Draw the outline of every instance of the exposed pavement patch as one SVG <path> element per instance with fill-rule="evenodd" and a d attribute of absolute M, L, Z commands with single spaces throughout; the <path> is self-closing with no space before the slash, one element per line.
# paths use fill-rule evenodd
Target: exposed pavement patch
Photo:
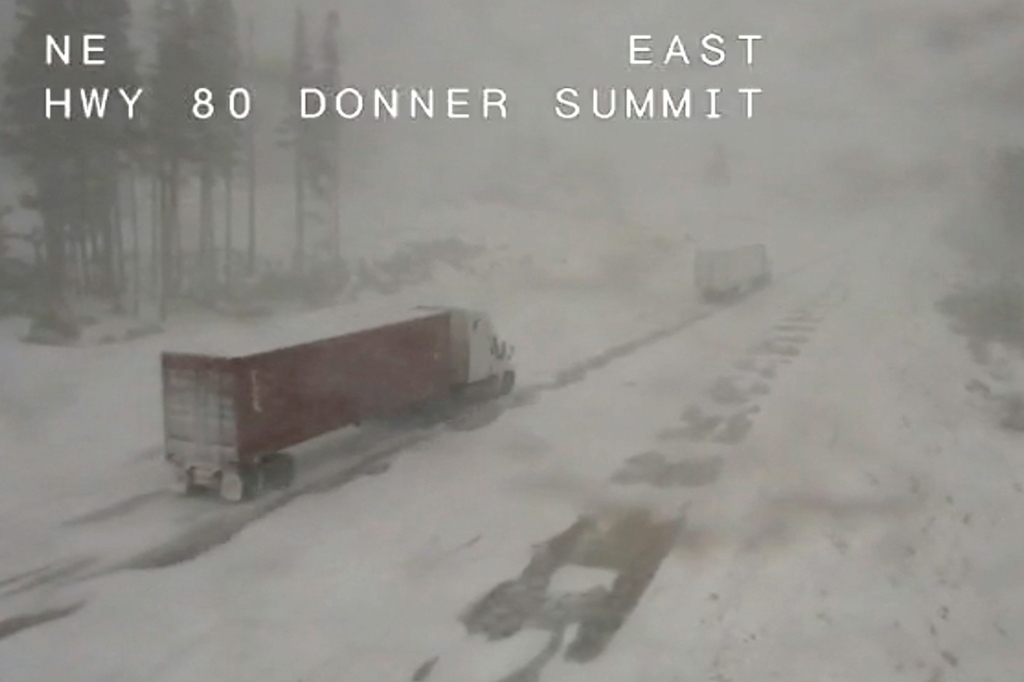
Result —
<path fill-rule="evenodd" d="M 726 419 L 722 428 L 711 438 L 712 442 L 733 445 L 738 444 L 746 438 L 753 426 L 753 420 L 749 417 L 747 412 L 742 412 L 733 415 Z"/>
<path fill-rule="evenodd" d="M 738 371 L 756 374 L 763 379 L 774 379 L 777 375 L 777 370 L 776 363 L 772 361 L 763 362 L 759 362 L 759 356 L 746 356 L 732 365 Z"/>
<path fill-rule="evenodd" d="M 974 344 L 976 357 L 991 343 L 1000 343 L 1024 352 L 1024 284 L 1004 282 L 954 292 L 941 299 L 936 305 L 937 309 L 948 318 L 951 330 L 967 338 Z"/>
<path fill-rule="evenodd" d="M 758 364 L 756 358 L 750 357 L 749 356 L 740 359 L 733 364 L 734 368 L 740 371 L 750 372 L 754 372 L 758 371 Z"/>
<path fill-rule="evenodd" d="M 749 391 L 752 396 L 764 396 L 769 394 L 771 390 L 769 384 L 763 381 L 755 381 L 750 385 Z"/>
<path fill-rule="evenodd" d="M 791 333 L 798 330 L 813 331 L 822 317 L 806 309 L 801 309 L 789 315 L 784 323 L 775 326 L 774 330 L 789 332 L 760 342 L 751 348 L 748 355 L 736 361 L 732 367 L 741 373 L 754 374 L 758 377 L 744 388 L 739 385 L 735 377 L 727 376 L 719 377 L 703 393 L 717 405 L 734 408 L 750 404 L 753 398 L 769 395 L 771 391 L 770 381 L 777 377 L 777 366 L 788 362 L 800 353 L 800 345 L 810 340 L 810 335 Z M 692 442 L 710 442 L 731 445 L 738 444 L 746 438 L 753 426 L 751 415 L 760 410 L 755 404 L 728 415 L 705 415 L 698 405 L 692 405 L 681 415 L 686 426 L 667 428 L 656 434 L 657 441 L 685 440 Z M 628 478 L 636 474 L 623 472 L 630 469 L 628 462 L 626 467 L 616 475 Z M 819 307 L 832 307 L 826 299 Z M 805 323 L 809 319 L 814 319 L 814 324 Z M 651 485 L 658 484 L 652 478 Z"/>
<path fill-rule="evenodd" d="M 753 353 L 790 357 L 794 357 L 800 355 L 800 348 L 796 345 L 782 343 L 771 340 L 766 340 L 757 344 L 751 349 Z"/>
<path fill-rule="evenodd" d="M 722 377 L 715 381 L 706 391 L 706 395 L 715 402 L 721 405 L 738 405 L 746 402 L 750 399 L 748 394 L 737 387 L 733 379 L 729 377 Z"/>
<path fill-rule="evenodd" d="M 1018 432 L 1024 431 L 1024 394 L 1016 383 L 1011 367 L 993 357 L 1001 349 L 1004 356 L 1008 348 L 1011 352 L 1024 350 L 1024 287 L 1020 283 L 1005 281 L 983 287 L 962 290 L 949 294 L 935 305 L 948 319 L 950 328 L 967 340 L 968 349 L 976 363 L 986 368 L 992 382 L 975 379 L 967 384 L 966 389 L 980 396 L 988 402 L 1000 427 L 1007 430 Z"/>
<path fill-rule="evenodd" d="M 699 442 L 709 438 L 724 420 L 723 416 L 715 415 L 705 415 L 699 406 L 693 405 L 683 412 L 681 419 L 688 425 L 681 429 L 670 429 L 662 432 L 662 438 L 682 437 L 695 442 Z"/>
<path fill-rule="evenodd" d="M 612 477 L 612 482 L 624 485 L 644 483 L 658 488 L 679 487 L 701 487 L 716 483 L 722 472 L 724 462 L 723 458 L 718 456 L 695 459 L 670 460 L 660 452 L 652 451 L 631 457 Z"/>
<path fill-rule="evenodd" d="M 538 679 L 542 669 L 559 654 L 572 625 L 576 631 L 564 650 L 564 659 L 585 664 L 599 657 L 634 609 L 665 558 L 671 550 L 684 523 L 683 517 L 662 521 L 655 520 L 648 510 L 627 510 L 611 518 L 583 517 L 567 529 L 536 548 L 533 557 L 518 578 L 499 584 L 467 609 L 460 619 L 470 635 L 481 635 L 492 641 L 507 639 L 527 627 L 551 632 L 550 644 L 539 654 L 516 671 L 496 682 L 525 682 Z M 556 571 L 567 566 L 577 566 L 611 571 L 616 574 L 610 588 L 600 585 L 581 592 L 553 594 L 550 588 Z"/>
<path fill-rule="evenodd" d="M 780 332 L 787 333 L 813 333 L 816 329 L 816 325 L 808 324 L 802 324 L 784 323 L 775 326 L 773 329 Z"/>

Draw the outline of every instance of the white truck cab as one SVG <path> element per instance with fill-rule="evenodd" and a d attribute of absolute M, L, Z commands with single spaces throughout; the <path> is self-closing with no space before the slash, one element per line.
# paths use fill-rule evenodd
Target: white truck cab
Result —
<path fill-rule="evenodd" d="M 489 316 L 484 313 L 467 311 L 467 320 L 470 354 L 468 383 L 477 383 L 493 377 L 503 378 L 507 371 L 513 371 L 510 360 L 513 349 L 509 349 L 506 343 L 498 339 Z"/>
<path fill-rule="evenodd" d="M 512 362 L 514 348 L 498 337 L 490 317 L 486 312 L 459 308 L 424 306 L 417 306 L 421 309 L 448 310 L 451 314 L 453 343 L 462 348 L 465 355 L 461 381 L 467 386 L 495 386 L 500 394 L 505 394 L 511 391 L 515 382 L 515 368 Z M 461 356 L 462 352 L 457 352 L 456 356 Z"/>

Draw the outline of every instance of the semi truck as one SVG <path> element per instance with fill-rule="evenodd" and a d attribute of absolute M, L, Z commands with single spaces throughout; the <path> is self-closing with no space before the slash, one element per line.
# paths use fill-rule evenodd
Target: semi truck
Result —
<path fill-rule="evenodd" d="M 426 407 L 497 397 L 509 393 L 515 384 L 514 349 L 498 337 L 487 313 L 460 308 L 420 307 L 389 313 L 317 313 L 315 317 L 300 316 L 272 327 L 193 345 L 190 349 L 161 353 L 165 457 L 174 469 L 176 488 L 185 495 L 202 489 L 214 489 L 226 501 L 237 502 L 257 496 L 272 480 L 276 486 L 290 486 L 295 470 L 295 460 L 284 450 L 335 430 L 369 421 L 398 417 Z"/>
<path fill-rule="evenodd" d="M 707 302 L 717 302 L 731 300 L 751 291 L 764 287 L 771 282 L 771 269 L 765 246 L 761 244 L 756 244 L 726 249 L 700 249 L 696 251 L 694 274 L 696 287 L 702 299 Z"/>

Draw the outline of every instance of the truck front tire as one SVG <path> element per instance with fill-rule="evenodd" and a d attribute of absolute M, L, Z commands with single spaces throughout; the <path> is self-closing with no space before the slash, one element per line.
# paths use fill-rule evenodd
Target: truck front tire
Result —
<path fill-rule="evenodd" d="M 500 391 L 500 395 L 506 395 L 512 392 L 515 385 L 515 371 L 509 371 L 504 373 L 501 382 Z"/>

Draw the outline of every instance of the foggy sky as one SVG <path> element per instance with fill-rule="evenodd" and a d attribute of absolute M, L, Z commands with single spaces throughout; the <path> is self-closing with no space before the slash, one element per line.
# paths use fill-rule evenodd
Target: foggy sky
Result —
<path fill-rule="evenodd" d="M 976 146 L 996 144 L 1018 136 L 1024 31 L 1021 11 L 1015 3 L 956 0 L 876 0 L 853 5 L 787 0 L 772 2 L 590 2 L 524 0 L 514 3 L 402 0 L 305 1 L 313 36 L 327 7 L 338 7 L 342 18 L 344 80 L 355 86 L 501 87 L 510 93 L 511 118 L 505 122 L 347 123 L 345 192 L 350 219 L 372 222 L 401 204 L 405 216 L 428 204 L 500 200 L 537 209 L 603 216 L 609 225 L 670 224 L 680 219 L 715 143 L 725 144 L 736 179 L 730 205 L 753 201 L 755 196 L 807 198 L 911 191 L 931 178 L 924 170 L 958 169 Z M 762 87 L 753 121 L 563 122 L 552 116 L 553 92 L 561 86 L 579 86 L 584 104 L 590 87 Z M 281 116 L 282 96 L 272 83 L 287 70 L 294 4 L 275 0 L 234 0 L 242 18 L 253 15 L 257 26 L 258 63 L 265 78 L 254 105 L 262 126 L 263 184 L 268 187 L 288 183 L 288 167 L 274 151 L 273 126 Z M 653 34 L 659 50 L 677 33 L 695 53 L 701 36 L 711 31 L 730 38 L 743 33 L 761 34 L 753 72 L 743 65 L 741 44 L 730 39 L 728 64 L 716 69 L 675 65 L 660 70 L 628 67 L 628 34 Z M 136 2 L 137 33 L 148 31 L 150 2 Z M 735 102 L 725 107 L 737 118 L 741 111 Z M 7 34 L 12 22 L 0 17 Z M 276 220 L 286 220 L 287 206 Z"/>

